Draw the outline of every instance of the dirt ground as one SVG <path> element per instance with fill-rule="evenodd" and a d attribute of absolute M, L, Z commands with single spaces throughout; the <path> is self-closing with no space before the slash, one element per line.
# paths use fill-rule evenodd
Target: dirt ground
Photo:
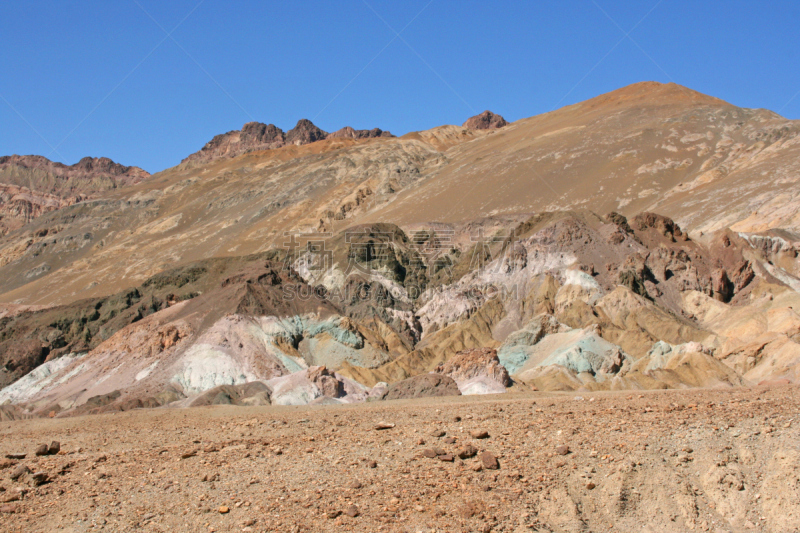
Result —
<path fill-rule="evenodd" d="M 85 417 L 13 421 L 0 424 L 0 516 L 1 531 L 399 531 L 593 531 L 800 531 L 800 449 L 797 386 L 771 388 L 577 394 L 518 394 L 370 403 L 347 406 L 283 407 L 223 407 L 141 410 Z M 60 453 L 34 456 L 37 445 L 59 441 Z M 7 458 L 24 452 L 25 459 Z"/>

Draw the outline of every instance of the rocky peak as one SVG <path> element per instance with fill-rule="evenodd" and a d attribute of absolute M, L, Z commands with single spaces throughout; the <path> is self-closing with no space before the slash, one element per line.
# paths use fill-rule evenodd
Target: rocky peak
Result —
<path fill-rule="evenodd" d="M 671 218 L 651 212 L 644 212 L 637 215 L 633 218 L 633 228 L 641 232 L 647 231 L 649 229 L 653 229 L 659 234 L 670 239 L 673 243 L 678 240 L 685 241 L 689 240 L 688 235 L 682 231 L 678 225 Z"/>
<path fill-rule="evenodd" d="M 347 126 L 329 134 L 327 138 L 349 138 L 358 139 L 382 137 L 395 137 L 390 132 L 381 130 L 380 128 L 374 128 L 370 130 L 356 130 L 349 126 Z"/>
<path fill-rule="evenodd" d="M 128 177 L 125 184 L 131 184 L 142 180 L 149 176 L 149 173 L 137 167 L 127 166 L 121 165 L 106 157 L 95 158 L 86 156 L 77 163 L 68 168 L 84 171 L 90 176 L 96 175 L 106 177 L 120 177 L 124 176 Z"/>
<path fill-rule="evenodd" d="M 508 123 L 502 116 L 495 114 L 488 110 L 487 110 L 482 113 L 468 119 L 462 126 L 462 127 L 470 129 L 497 129 L 506 126 Z"/>
<path fill-rule="evenodd" d="M 126 184 L 134 183 L 149 177 L 149 173 L 138 167 L 121 165 L 106 157 L 97 158 L 88 156 L 83 158 L 77 163 L 69 166 L 59 162 L 51 161 L 45 157 L 37 155 L 28 155 L 24 156 L 14 155 L 0 157 L 0 182 L 9 183 L 10 181 L 3 175 L 5 170 L 15 167 L 19 169 L 37 170 L 44 171 L 55 177 L 64 179 L 73 178 L 80 178 L 91 179 L 96 178 L 119 177 L 127 178 Z"/>
<path fill-rule="evenodd" d="M 267 124 L 256 122 L 248 122 L 242 128 L 241 133 L 244 140 L 251 140 L 257 142 L 264 143 L 283 142 L 285 138 L 284 131 L 272 124 Z"/>
<path fill-rule="evenodd" d="M 286 134 L 286 144 L 303 145 L 325 139 L 328 134 L 316 126 L 309 119 L 300 119 L 295 127 Z"/>
<path fill-rule="evenodd" d="M 78 163 L 71 165 L 51 161 L 43 156 L 33 155 L 12 155 L 0 157 L 0 235 L 18 228 L 44 213 L 99 195 L 108 190 L 138 183 L 149 177 L 149 173 L 138 167 L 120 165 L 108 158 L 83 157 Z"/>
<path fill-rule="evenodd" d="M 330 134 L 322 130 L 307 119 L 300 119 L 294 128 L 286 132 L 274 125 L 257 122 L 245 123 L 241 130 L 235 130 L 215 136 L 199 151 L 187 157 L 183 162 L 208 162 L 221 158 L 231 158 L 254 151 L 276 149 L 288 145 L 303 145 L 330 138 L 344 138 L 361 139 L 383 137 L 395 137 L 390 132 L 375 128 L 368 130 L 357 130 L 348 126 Z"/>
<path fill-rule="evenodd" d="M 272 124 L 266 124 L 258 122 L 250 122 L 243 125 L 242 130 L 235 130 L 214 136 L 201 150 L 187 157 L 183 162 L 191 161 L 206 162 L 225 157 L 232 158 L 252 151 L 274 149 L 284 145 L 286 136 L 283 130 Z"/>

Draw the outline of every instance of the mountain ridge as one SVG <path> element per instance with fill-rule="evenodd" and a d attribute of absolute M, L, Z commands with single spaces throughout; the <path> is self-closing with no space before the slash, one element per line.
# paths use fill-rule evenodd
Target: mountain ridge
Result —
<path fill-rule="evenodd" d="M 26 156 L 11 155 L 0 157 L 0 233 L 6 233 L 11 230 L 21 227 L 44 213 L 80 202 L 119 187 L 125 187 L 139 183 L 149 178 L 150 174 L 138 167 L 121 165 L 108 158 L 85 157 L 73 165 L 54 162 L 42 156 L 30 155 Z"/>
<path fill-rule="evenodd" d="M 0 302 L 6 302 L 0 340 L 9 350 L 3 363 L 5 394 L 32 412 L 77 413 L 135 405 L 188 405 L 207 390 L 263 381 L 252 389 L 273 403 L 348 402 L 383 396 L 384 385 L 441 369 L 468 394 L 505 391 L 499 372 L 485 373 L 476 360 L 504 366 L 515 384 L 545 390 L 602 390 L 753 385 L 764 380 L 800 380 L 800 261 L 800 124 L 762 110 L 744 109 L 673 84 L 645 82 L 551 112 L 509 123 L 491 111 L 468 119 L 469 126 L 446 125 L 393 138 L 378 130 L 343 129 L 330 135 L 304 119 L 289 133 L 259 122 L 214 138 L 204 154 L 142 181 L 49 211 L 0 237 Z M 120 368 L 116 378 L 103 369 Z"/>

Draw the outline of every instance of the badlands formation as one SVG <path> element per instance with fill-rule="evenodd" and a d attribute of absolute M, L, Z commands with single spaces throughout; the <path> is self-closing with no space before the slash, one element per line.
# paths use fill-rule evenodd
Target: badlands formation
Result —
<path fill-rule="evenodd" d="M 3 432 L 0 509 L 9 530 L 89 529 L 215 530 L 560 531 L 631 530 L 796 531 L 800 514 L 795 393 L 800 370 L 800 124 L 766 110 L 744 109 L 677 85 L 645 82 L 512 124 L 489 110 L 463 123 L 395 137 L 379 129 L 324 132 L 304 118 L 290 131 L 257 122 L 215 137 L 178 166 L 150 176 L 140 169 L 89 157 L 70 167 L 35 156 L 0 157 L 0 418 Z M 60 451 L 34 456 L 36 445 L 60 441 Z"/>

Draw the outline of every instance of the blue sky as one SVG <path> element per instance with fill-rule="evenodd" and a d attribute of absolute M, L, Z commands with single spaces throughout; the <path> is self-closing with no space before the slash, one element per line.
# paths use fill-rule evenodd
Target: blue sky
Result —
<path fill-rule="evenodd" d="M 542 1 L 352 0 L 295 2 L 198 0 L 38 1 L 0 3 L 0 154 L 40 154 L 71 165 L 85 155 L 104 156 L 154 172 L 175 165 L 214 136 L 255 120 L 291 129 L 299 118 L 308 118 L 329 132 L 348 125 L 358 128 L 380 127 L 397 134 L 460 122 L 487 108 L 513 120 L 537 114 L 642 80 L 673 81 L 740 106 L 769 108 L 789 118 L 800 118 L 800 2 L 790 1 L 761 4 L 734 0 L 724 2 L 575 0 Z"/>

